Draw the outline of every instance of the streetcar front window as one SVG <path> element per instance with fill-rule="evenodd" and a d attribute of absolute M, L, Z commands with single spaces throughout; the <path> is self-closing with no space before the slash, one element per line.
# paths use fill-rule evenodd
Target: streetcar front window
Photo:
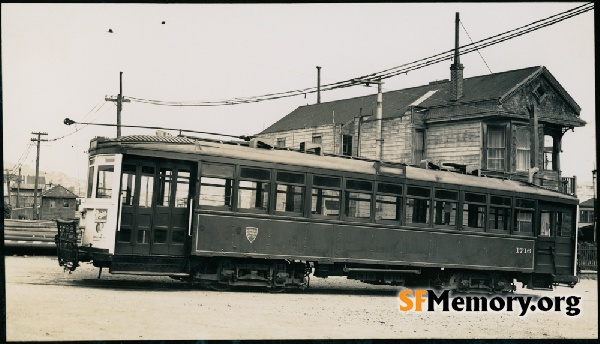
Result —
<path fill-rule="evenodd" d="M 88 172 L 88 181 L 87 194 L 87 198 L 91 198 L 92 196 L 93 187 L 94 173 L 94 169 L 93 162 L 90 162 L 90 164 Z"/>
<path fill-rule="evenodd" d="M 100 165 L 102 166 L 98 166 L 96 194 L 96 198 L 111 198 L 112 196 L 113 185 L 114 171 L 114 166 Z"/>

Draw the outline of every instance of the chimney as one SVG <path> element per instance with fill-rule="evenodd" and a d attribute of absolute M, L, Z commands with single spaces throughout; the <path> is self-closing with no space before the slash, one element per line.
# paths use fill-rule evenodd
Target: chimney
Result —
<path fill-rule="evenodd" d="M 320 75 L 321 67 L 319 66 L 317 66 L 318 75 L 317 86 L 317 104 L 319 104 L 321 103 L 320 86 Z"/>
<path fill-rule="evenodd" d="M 451 72 L 452 94 L 452 100 L 456 101 L 463 96 L 463 72 L 464 66 L 460 63 L 459 46 L 459 23 L 460 21 L 458 12 L 456 12 L 455 27 L 455 40 L 454 63 L 450 67 Z"/>

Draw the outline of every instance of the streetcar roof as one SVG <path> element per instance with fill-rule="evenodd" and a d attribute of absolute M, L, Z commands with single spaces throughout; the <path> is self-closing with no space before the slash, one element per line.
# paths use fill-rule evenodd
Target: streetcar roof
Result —
<path fill-rule="evenodd" d="M 322 156 L 281 149 L 252 148 L 240 143 L 227 143 L 205 140 L 199 141 L 184 137 L 163 137 L 139 135 L 111 139 L 103 139 L 98 142 L 97 149 L 108 147 L 109 151 L 102 149 L 95 153 L 125 153 L 156 156 L 158 152 L 164 152 L 166 157 L 182 159 L 171 154 L 180 154 L 197 156 L 201 155 L 217 157 L 230 158 L 235 160 L 283 164 L 292 167 L 306 167 L 371 175 L 375 175 L 382 170 L 382 163 L 372 160 L 339 156 Z M 566 200 L 577 201 L 575 197 L 525 183 L 520 181 L 489 177 L 480 177 L 445 171 L 421 168 L 400 164 L 383 163 L 386 175 L 402 177 L 405 171 L 406 179 L 410 180 L 475 187 L 561 198 Z M 119 151 L 112 151 L 109 147 L 115 147 Z M 187 156 L 191 160 L 200 160 Z"/>

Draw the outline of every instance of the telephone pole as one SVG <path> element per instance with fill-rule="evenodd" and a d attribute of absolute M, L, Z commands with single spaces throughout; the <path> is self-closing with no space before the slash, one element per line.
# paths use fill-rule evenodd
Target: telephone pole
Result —
<path fill-rule="evenodd" d="M 46 139 L 41 139 L 42 134 L 43 135 L 48 135 L 47 133 L 43 132 L 32 132 L 33 135 L 37 135 L 37 138 L 31 138 L 31 142 L 32 141 L 36 142 L 37 146 L 36 167 L 36 171 L 34 189 L 34 195 L 33 214 L 33 218 L 38 221 L 37 202 L 37 191 L 38 187 L 39 169 L 40 146 L 42 141 L 49 141 Z"/>
<path fill-rule="evenodd" d="M 19 167 L 19 173 L 17 179 L 17 193 L 16 204 L 16 208 L 20 208 L 20 200 L 19 202 L 20 194 L 20 185 L 22 180 L 21 179 L 21 167 Z"/>
<path fill-rule="evenodd" d="M 122 103 L 125 102 L 130 102 L 130 100 L 128 99 L 124 99 L 122 89 L 122 76 L 123 72 L 120 72 L 120 90 L 118 95 L 116 98 L 112 97 L 106 97 L 105 100 L 108 101 L 112 101 L 117 103 L 117 138 L 122 136 L 121 135 L 121 117 Z"/>
<path fill-rule="evenodd" d="M 5 169 L 5 178 L 7 189 L 8 200 L 8 204 L 12 206 L 11 201 L 11 195 L 10 182 L 11 176 L 8 169 Z"/>

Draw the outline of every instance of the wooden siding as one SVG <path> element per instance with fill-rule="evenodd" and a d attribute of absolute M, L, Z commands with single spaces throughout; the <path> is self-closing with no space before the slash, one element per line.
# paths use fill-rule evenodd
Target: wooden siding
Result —
<path fill-rule="evenodd" d="M 335 125 L 335 136 L 334 133 L 334 124 L 330 124 L 312 128 L 298 129 L 282 132 L 264 134 L 260 136 L 263 137 L 272 139 L 276 145 L 278 139 L 285 138 L 285 147 L 288 148 L 299 149 L 302 142 L 312 143 L 313 136 L 320 135 L 321 137 L 321 146 L 324 153 L 341 154 L 342 144 L 342 125 L 339 124 Z M 350 129 L 343 128 L 344 133 L 348 132 Z"/>
<path fill-rule="evenodd" d="M 426 151 L 425 155 L 428 160 L 435 162 L 449 162 L 479 166 L 481 161 L 481 145 L 482 139 L 481 126 L 480 122 L 460 122 L 458 123 L 449 123 L 430 125 L 426 132 Z"/>

